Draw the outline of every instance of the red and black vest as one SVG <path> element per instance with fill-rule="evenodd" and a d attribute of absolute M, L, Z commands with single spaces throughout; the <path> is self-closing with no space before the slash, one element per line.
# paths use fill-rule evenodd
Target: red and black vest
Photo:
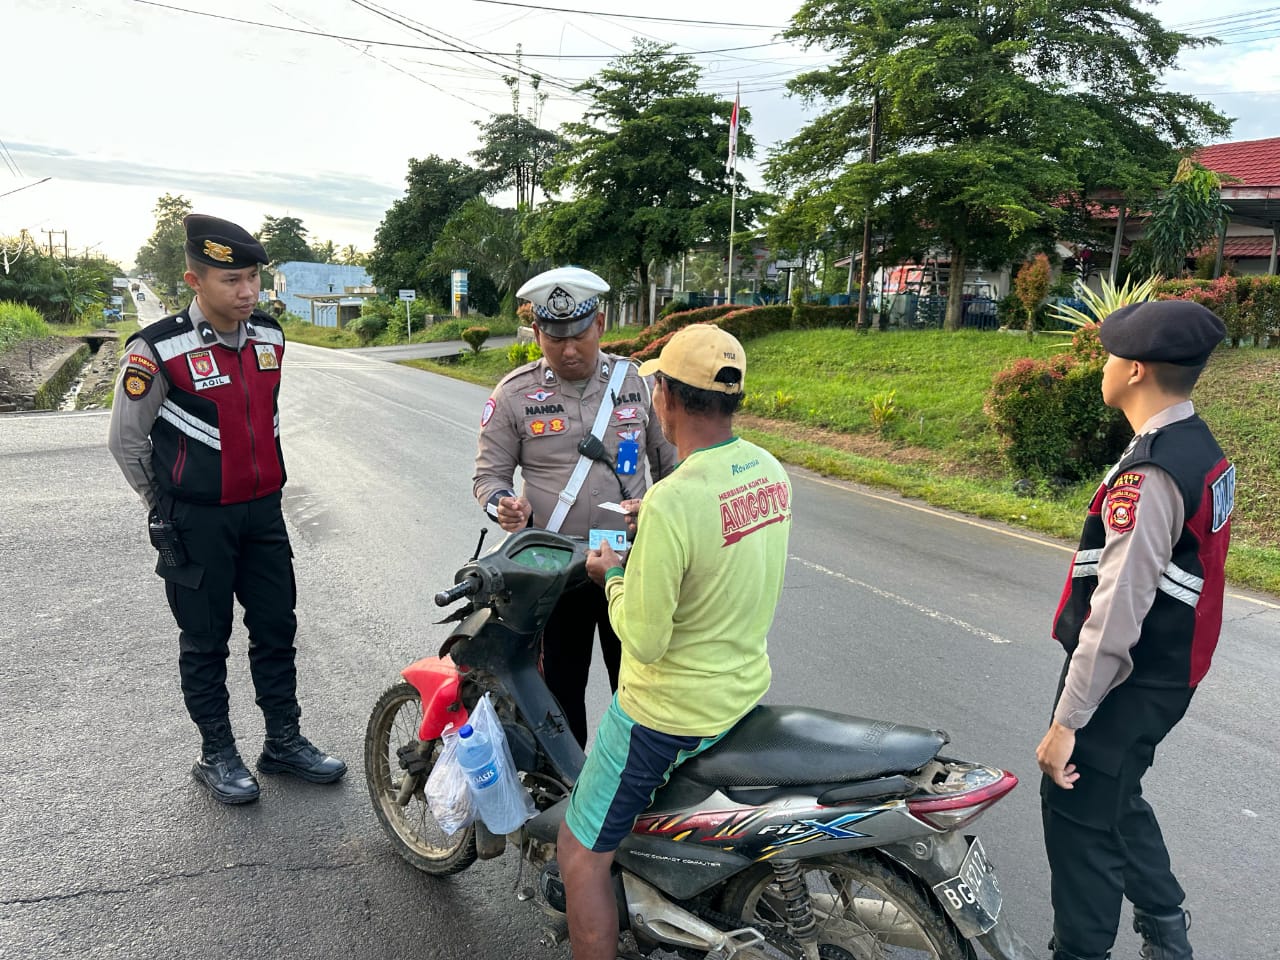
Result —
<path fill-rule="evenodd" d="M 213 504 L 235 504 L 263 497 L 279 491 L 287 479 L 279 439 L 278 395 L 285 342 L 283 332 L 274 319 L 255 311 L 245 325 L 248 340 L 239 351 L 223 344 L 207 320 L 194 327 L 187 310 L 134 333 L 150 345 L 168 382 L 168 391 L 151 431 L 153 468 L 162 492 L 179 500 Z"/>
<path fill-rule="evenodd" d="M 1183 498 L 1185 523 L 1162 575 L 1151 607 L 1142 624 L 1139 640 L 1132 650 L 1133 671 L 1127 683 L 1155 687 L 1195 687 L 1208 671 L 1221 629 L 1224 583 L 1224 563 L 1230 539 L 1230 518 L 1234 503 L 1235 472 L 1201 418 L 1194 415 L 1141 436 L 1101 484 L 1092 501 L 1079 546 L 1055 618 L 1053 635 L 1070 654 L 1076 648 L 1082 626 L 1089 616 L 1091 597 L 1098 584 L 1098 563 L 1107 534 L 1103 514 L 1110 488 L 1124 480 L 1126 473 L 1144 464 L 1154 464 L 1172 476 Z"/>

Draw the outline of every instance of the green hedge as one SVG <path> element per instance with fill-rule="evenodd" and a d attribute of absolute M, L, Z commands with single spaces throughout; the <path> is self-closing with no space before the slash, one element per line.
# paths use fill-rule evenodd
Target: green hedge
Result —
<path fill-rule="evenodd" d="M 1262 276 L 1226 276 L 1215 280 L 1183 280 L 1167 281 L 1159 286 L 1157 295 L 1161 299 L 1180 299 L 1198 302 L 1217 313 L 1226 326 L 1231 346 L 1240 346 L 1243 341 L 1251 341 L 1256 345 L 1280 346 L 1280 277 Z"/>
<path fill-rule="evenodd" d="M 840 306 L 825 306 L 802 303 L 798 303 L 794 306 L 792 323 L 793 329 L 811 329 L 837 327 L 856 327 L 858 313 L 856 305 Z"/>

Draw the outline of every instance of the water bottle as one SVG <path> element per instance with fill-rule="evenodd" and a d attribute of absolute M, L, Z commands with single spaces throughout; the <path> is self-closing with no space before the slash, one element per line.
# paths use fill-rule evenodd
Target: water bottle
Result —
<path fill-rule="evenodd" d="M 483 732 L 475 730 L 470 723 L 459 728 L 458 761 L 467 776 L 477 814 L 493 834 L 505 834 L 518 829 L 525 819 L 523 805 L 519 803 L 522 791 L 518 786 L 515 795 L 517 802 L 512 802 L 509 775 L 504 773 L 502 761 L 495 753 L 492 745 Z"/>

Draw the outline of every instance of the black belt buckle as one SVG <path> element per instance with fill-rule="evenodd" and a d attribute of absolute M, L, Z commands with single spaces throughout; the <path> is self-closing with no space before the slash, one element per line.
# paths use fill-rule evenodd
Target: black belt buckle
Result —
<path fill-rule="evenodd" d="M 157 512 L 153 511 L 148 518 L 148 531 L 151 544 L 158 552 L 162 563 L 169 567 L 181 567 L 187 563 L 187 555 L 176 526 L 172 521 L 161 518 Z"/>

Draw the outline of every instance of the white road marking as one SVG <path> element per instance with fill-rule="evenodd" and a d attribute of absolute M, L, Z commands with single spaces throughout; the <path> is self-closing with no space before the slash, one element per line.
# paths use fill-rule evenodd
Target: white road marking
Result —
<path fill-rule="evenodd" d="M 850 577 L 821 565 L 792 554 L 788 558 L 802 565 L 816 571 L 868 591 L 884 599 L 890 600 L 932 619 L 955 626 L 981 639 L 985 639 L 997 644 L 1007 644 L 1013 642 L 1001 636 L 939 611 L 919 604 L 909 599 L 882 589 L 873 585 Z"/>

